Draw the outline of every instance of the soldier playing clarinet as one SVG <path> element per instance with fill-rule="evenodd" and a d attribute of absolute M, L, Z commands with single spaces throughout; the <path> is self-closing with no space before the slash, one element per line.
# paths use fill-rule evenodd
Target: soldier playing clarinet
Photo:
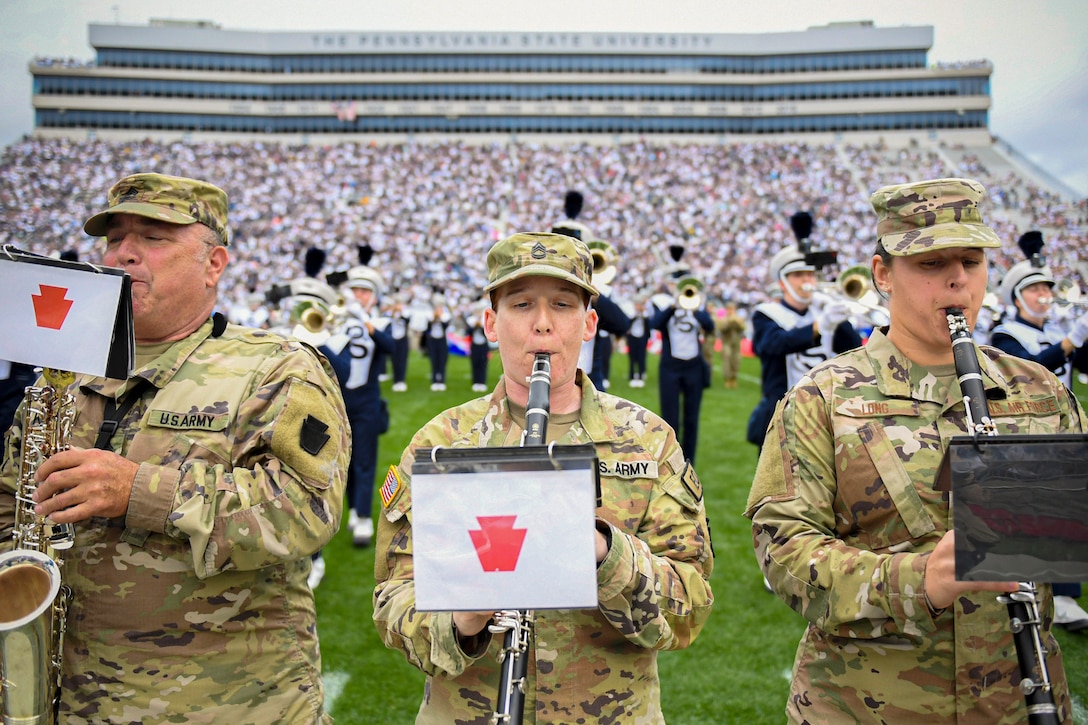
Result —
<path fill-rule="evenodd" d="M 963 179 L 940 179 L 880 188 L 872 196 L 878 240 L 871 262 L 873 283 L 889 302 L 891 325 L 874 330 L 867 345 L 817 365 L 795 385 L 773 414 L 745 514 L 752 519 L 757 559 L 774 592 L 809 621 L 797 653 L 786 711 L 790 723 L 1024 723 L 1029 721 L 1008 613 L 996 595 L 1017 591 L 1017 582 L 957 581 L 948 497 L 934 488 L 935 474 L 951 437 L 965 434 L 968 425 L 950 337 L 949 309 L 965 317 L 968 331 L 977 319 L 987 284 L 986 250 L 1001 247 L 997 234 L 984 224 L 979 207 L 986 194 L 980 183 Z M 1083 432 L 1086 417 L 1071 393 L 1044 367 L 987 347 L 971 351 L 977 358 L 993 424 L 1000 433 Z M 1042 638 L 1060 722 L 1072 722 L 1069 695 L 1058 646 L 1050 631 L 1053 609 L 1050 585 L 1039 585 Z"/>
<path fill-rule="evenodd" d="M 494 245 L 487 256 L 489 306 L 483 314 L 487 339 L 497 343 L 504 373 L 492 394 L 441 413 L 416 433 L 398 465 L 391 467 L 381 493 L 383 508 L 378 528 L 376 574 L 374 620 L 383 639 L 428 676 L 425 692 L 417 723 L 489 723 L 499 685 L 501 639 L 490 634 L 491 612 L 421 613 L 415 610 L 410 474 L 416 449 L 438 446 L 518 446 L 524 429 L 530 374 L 538 352 L 550 354 L 550 415 L 545 439 L 563 444 L 594 444 L 600 461 L 602 501 L 596 512 L 598 609 L 537 611 L 529 656 L 523 721 L 532 723 L 601 722 L 663 723 L 656 659 L 658 651 L 686 648 L 700 632 L 710 613 L 712 554 L 700 483 L 667 424 L 651 411 L 596 389 L 577 365 L 580 346 L 597 333 L 591 256 L 584 242 L 558 233 L 518 233 Z M 563 542 L 556 541 L 556 555 L 561 557 Z"/>

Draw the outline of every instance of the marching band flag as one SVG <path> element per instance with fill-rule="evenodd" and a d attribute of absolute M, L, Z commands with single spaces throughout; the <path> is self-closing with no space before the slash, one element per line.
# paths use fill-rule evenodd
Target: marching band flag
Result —
<path fill-rule="evenodd" d="M 597 604 L 595 537 L 595 476 L 591 469 L 494 471 L 463 473 L 414 473 L 411 482 L 413 514 L 416 606 L 419 611 L 492 611 L 511 609 L 595 608 Z"/>
<path fill-rule="evenodd" d="M 0 306 L 5 312 L 0 328 L 0 359 L 74 372 L 117 378 L 125 378 L 131 369 L 134 356 L 130 278 L 122 270 L 31 255 L 6 246 L 0 256 Z"/>

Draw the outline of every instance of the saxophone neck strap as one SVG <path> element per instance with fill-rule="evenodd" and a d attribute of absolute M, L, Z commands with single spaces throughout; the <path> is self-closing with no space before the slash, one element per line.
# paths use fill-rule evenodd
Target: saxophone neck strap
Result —
<path fill-rule="evenodd" d="M 127 393 L 120 401 L 112 398 L 107 399 L 103 421 L 99 429 L 94 448 L 105 450 L 112 450 L 111 441 L 120 423 L 133 406 L 143 395 L 151 383 L 145 378 L 141 378 Z"/>

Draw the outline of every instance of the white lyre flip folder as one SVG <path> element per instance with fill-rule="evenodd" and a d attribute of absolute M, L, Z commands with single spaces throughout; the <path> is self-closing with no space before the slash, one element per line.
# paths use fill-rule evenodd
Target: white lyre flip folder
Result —
<path fill-rule="evenodd" d="M 411 480 L 416 602 L 419 611 L 493 611 L 511 609 L 576 609 L 597 607 L 595 516 L 597 493 L 597 461 L 593 445 L 462 449 L 420 449 Z"/>
<path fill-rule="evenodd" d="M 130 277 L 120 269 L 66 261 L 30 254 L 5 245 L 0 252 L 0 307 L 5 311 L 0 326 L 0 359 L 84 374 L 124 379 L 132 369 L 134 354 Z"/>

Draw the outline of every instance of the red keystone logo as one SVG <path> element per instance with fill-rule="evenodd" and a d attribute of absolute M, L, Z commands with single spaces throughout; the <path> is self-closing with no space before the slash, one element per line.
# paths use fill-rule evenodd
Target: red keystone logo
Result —
<path fill-rule="evenodd" d="M 65 298 L 69 288 L 57 287 L 43 284 L 39 284 L 40 294 L 32 296 L 37 326 L 57 330 L 61 329 L 73 302 Z"/>
<path fill-rule="evenodd" d="M 493 516 L 489 517 L 476 517 L 481 528 L 476 530 L 468 530 L 484 571 L 491 572 L 511 571 L 515 570 L 527 529 L 514 529 L 515 516 Z"/>

